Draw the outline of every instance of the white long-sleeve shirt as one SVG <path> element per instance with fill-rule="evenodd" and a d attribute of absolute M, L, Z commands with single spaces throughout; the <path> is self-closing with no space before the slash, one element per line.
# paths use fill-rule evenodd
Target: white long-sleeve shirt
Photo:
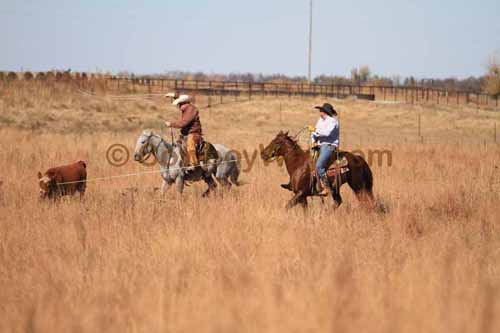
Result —
<path fill-rule="evenodd" d="M 340 133 L 339 123 L 337 119 L 333 117 L 328 116 L 323 119 L 321 116 L 316 125 L 316 131 L 312 133 L 312 140 L 315 142 L 319 142 L 320 145 L 332 145 L 338 148 L 339 146 L 339 131 Z"/>

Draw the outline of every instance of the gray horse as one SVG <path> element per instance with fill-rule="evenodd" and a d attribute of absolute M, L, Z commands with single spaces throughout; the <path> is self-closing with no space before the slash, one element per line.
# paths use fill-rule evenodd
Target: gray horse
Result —
<path fill-rule="evenodd" d="M 183 192 L 185 181 L 191 181 L 193 182 L 203 180 L 207 183 L 208 189 L 202 196 L 206 196 L 217 187 L 213 177 L 214 176 L 221 185 L 228 189 L 233 185 L 239 185 L 240 164 L 237 157 L 237 154 L 219 143 L 213 145 L 217 151 L 219 158 L 210 160 L 205 164 L 200 162 L 201 169 L 199 168 L 192 172 L 186 174 L 181 156 L 180 146 L 175 143 L 171 144 L 167 142 L 160 136 L 156 134 L 151 130 L 145 130 L 138 139 L 134 153 L 134 160 L 143 164 L 152 154 L 160 165 L 160 172 L 163 182 L 161 189 L 162 194 L 166 192 L 170 185 L 175 184 L 179 193 Z"/>

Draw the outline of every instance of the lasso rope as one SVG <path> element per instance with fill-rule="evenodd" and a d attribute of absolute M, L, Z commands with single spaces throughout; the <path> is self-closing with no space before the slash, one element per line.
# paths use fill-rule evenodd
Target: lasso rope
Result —
<path fill-rule="evenodd" d="M 118 179 L 122 178 L 126 178 L 143 175 L 161 173 L 167 171 L 162 168 L 159 170 L 152 171 L 148 171 L 133 173 L 104 177 L 92 178 L 94 179 L 69 182 L 56 183 L 58 185 L 65 185 L 82 183 L 86 183 Z M 218 165 L 233 163 L 237 163 L 241 161 L 236 159 L 237 160 L 226 161 L 218 163 Z M 177 167 L 173 168 L 169 168 L 169 170 L 186 170 L 191 168 L 189 167 Z"/>

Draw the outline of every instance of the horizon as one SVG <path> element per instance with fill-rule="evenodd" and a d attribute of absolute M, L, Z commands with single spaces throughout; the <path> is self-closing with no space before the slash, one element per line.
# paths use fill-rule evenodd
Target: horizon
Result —
<path fill-rule="evenodd" d="M 105 72 L 116 73 L 126 71 L 139 75 L 159 75 L 174 71 L 194 73 L 200 72 L 211 75 L 246 74 L 281 75 L 307 77 L 307 58 L 309 2 L 277 0 L 271 3 L 260 1 L 238 4 L 228 0 L 204 1 L 186 1 L 181 4 L 170 1 L 150 1 L 140 4 L 129 1 L 78 1 L 70 3 L 54 0 L 41 5 L 27 0 L 0 6 L 0 26 L 10 33 L 1 35 L 0 40 L 6 51 L 0 58 L 0 68 L 9 71 L 21 70 L 37 72 L 61 68 L 81 72 Z M 484 0 L 481 5 L 472 7 L 472 2 L 445 0 L 438 4 L 431 1 L 391 0 L 382 6 L 365 0 L 352 4 L 315 0 L 314 5 L 313 50 L 313 78 L 323 75 L 349 77 L 351 68 L 367 65 L 373 74 L 385 77 L 413 77 L 417 79 L 434 79 L 479 77 L 485 75 L 487 59 L 500 48 L 500 20 L 494 19 L 500 11 L 500 3 L 492 0 Z"/>

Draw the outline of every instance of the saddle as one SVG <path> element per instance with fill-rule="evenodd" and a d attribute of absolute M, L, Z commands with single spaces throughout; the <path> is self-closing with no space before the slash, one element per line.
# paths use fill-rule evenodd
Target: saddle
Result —
<path fill-rule="evenodd" d="M 210 160 L 218 160 L 219 156 L 217 151 L 213 145 L 202 138 L 196 146 L 196 154 L 199 162 L 202 167 L 207 164 Z M 178 141 L 180 148 L 181 155 L 181 159 L 184 165 L 188 165 L 188 155 L 187 151 L 186 140 L 181 137 Z"/>
<path fill-rule="evenodd" d="M 342 175 L 349 172 L 348 161 L 345 156 L 339 156 L 342 154 L 340 152 L 333 154 L 329 163 L 330 165 L 327 170 L 327 177 L 332 178 L 338 175 Z M 311 168 L 313 171 L 314 176 L 316 176 L 316 170 L 315 166 L 319 157 L 319 147 L 313 147 L 311 150 L 311 159 L 310 157 L 311 164 Z M 338 156 L 341 159 L 337 159 Z"/>
<path fill-rule="evenodd" d="M 344 156 L 339 152 L 333 154 L 329 162 L 329 166 L 327 169 L 327 175 L 334 185 L 334 186 L 340 181 L 341 184 L 345 182 L 345 175 L 350 171 L 349 166 L 348 159 Z M 310 155 L 310 160 L 312 173 L 313 177 L 311 177 L 311 187 L 313 190 L 313 192 L 319 191 L 318 184 L 320 184 L 319 178 L 317 174 L 316 168 L 316 164 L 319 157 L 319 145 L 311 148 Z"/>

